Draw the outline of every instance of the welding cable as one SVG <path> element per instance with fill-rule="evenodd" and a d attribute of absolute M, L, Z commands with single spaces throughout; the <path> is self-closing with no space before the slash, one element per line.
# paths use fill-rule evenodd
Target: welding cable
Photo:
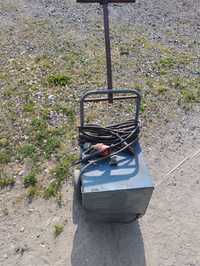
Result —
<path fill-rule="evenodd" d="M 139 134 L 139 123 L 134 120 L 129 120 L 126 122 L 112 125 L 107 127 L 103 127 L 98 125 L 87 125 L 79 128 L 79 140 L 80 144 L 91 143 L 89 144 L 93 145 L 83 153 L 84 155 L 92 153 L 92 146 L 101 142 L 102 143 L 109 146 L 112 152 L 107 156 L 101 157 L 97 159 L 90 160 L 89 164 L 97 163 L 99 161 L 104 160 L 121 152 L 127 150 L 133 152 L 132 145 L 138 140 Z M 84 159 L 82 155 L 82 159 L 75 163 L 76 164 L 83 163 Z"/>
<path fill-rule="evenodd" d="M 79 128 L 79 140 L 80 144 L 87 143 L 95 144 L 99 143 L 103 143 L 110 146 L 116 147 L 121 145 L 126 140 L 128 144 L 132 139 L 133 139 L 139 135 L 139 127 L 138 123 L 134 120 L 127 120 L 129 121 L 123 123 L 112 125 L 107 127 L 103 127 L 98 125 L 90 125 L 90 124 Z"/>

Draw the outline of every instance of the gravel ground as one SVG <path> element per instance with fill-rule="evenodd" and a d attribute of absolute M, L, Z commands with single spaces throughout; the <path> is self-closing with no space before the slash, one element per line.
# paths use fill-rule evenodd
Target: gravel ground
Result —
<path fill-rule="evenodd" d="M 142 114 L 143 131 L 141 140 L 146 160 L 157 185 L 147 213 L 139 222 L 128 225 L 103 225 L 93 224 L 85 220 L 84 214 L 73 199 L 73 190 L 71 182 L 66 182 L 62 188 L 63 199 L 59 207 L 54 199 L 46 200 L 41 198 L 35 199 L 30 203 L 26 198 L 24 189 L 22 185 L 21 175 L 17 175 L 17 181 L 14 189 L 5 189 L 0 191 L 0 266 L 43 266 L 47 265 L 56 266 L 169 266 L 200 266 L 200 232 L 199 227 L 200 213 L 199 209 L 200 195 L 199 191 L 200 181 L 200 161 L 198 156 L 186 162 L 166 179 L 166 173 L 174 167 L 186 157 L 196 152 L 200 147 L 200 129 L 199 108 L 198 104 L 192 104 L 192 108 L 186 109 L 179 106 L 174 100 L 170 101 L 168 96 L 153 95 L 151 99 L 154 104 L 148 112 Z M 62 51 L 67 43 L 69 32 L 75 51 L 83 50 L 83 45 L 93 38 L 99 43 L 95 44 L 98 50 L 103 44 L 101 29 L 101 9 L 96 5 L 78 5 L 74 1 L 26 0 L 0 0 L 0 32 L 2 40 L 0 47 L 0 59 L 1 69 L 9 71 L 9 61 L 24 58 L 31 58 L 46 53 L 53 57 L 57 56 L 57 50 Z M 116 63 L 115 71 L 116 85 L 130 84 L 133 75 L 139 80 L 142 70 L 144 75 L 149 71 L 148 65 L 160 55 L 156 49 L 154 55 L 146 54 L 149 45 L 156 44 L 163 45 L 177 52 L 191 53 L 195 60 L 189 65 L 179 67 L 178 71 L 190 80 L 194 78 L 199 78 L 200 26 L 200 5 L 199 0 L 186 1 L 182 0 L 163 1 L 153 0 L 151 1 L 138 1 L 133 5 L 115 5 L 110 9 L 112 22 L 113 36 L 117 38 L 114 44 L 119 45 L 129 42 L 130 35 L 124 30 L 118 30 L 119 24 L 126 28 L 133 28 L 139 41 L 138 36 L 148 36 L 148 42 L 142 43 L 145 52 L 139 57 L 135 51 L 128 59 L 135 60 L 142 66 L 139 71 L 132 65 L 123 72 Z M 91 84 L 79 81 L 74 87 L 73 92 L 68 93 L 66 97 L 76 97 L 84 90 L 90 88 Z M 55 224 L 64 224 L 64 230 L 56 239 L 52 231 Z M 17 109 L 21 103 L 12 98 L 9 105 L 15 104 Z M 1 129 L 9 128 L 8 123 L 1 122 Z M 4 91 L 5 83 L 0 83 L 0 89 Z M 33 76 L 28 76 L 24 79 L 28 82 Z M 122 59 L 122 65 L 126 66 L 127 61 Z M 4 111 L 5 107 L 1 102 L 1 110 Z M 41 31 L 35 31 L 39 24 Z M 94 46 L 92 40 L 89 50 Z M 31 34 L 26 30 L 31 28 Z M 176 68 L 173 75 L 177 75 Z M 114 47 L 114 60 L 116 51 Z"/>

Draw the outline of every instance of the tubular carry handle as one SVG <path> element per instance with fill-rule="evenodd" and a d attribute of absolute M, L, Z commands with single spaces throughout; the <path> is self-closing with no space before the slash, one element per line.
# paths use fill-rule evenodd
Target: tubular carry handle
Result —
<path fill-rule="evenodd" d="M 103 95 L 108 94 L 108 96 L 111 92 L 110 90 L 99 90 L 95 91 L 90 91 L 83 95 L 80 101 L 80 126 L 83 127 L 85 123 L 85 119 L 84 104 L 87 102 L 94 102 L 107 101 L 107 98 L 99 97 L 98 98 L 90 97 L 89 96 Z M 119 100 L 134 99 L 136 100 L 136 104 L 135 121 L 138 121 L 139 117 L 139 113 L 141 100 L 141 96 L 139 92 L 137 90 L 127 89 L 118 89 L 116 90 L 112 90 L 112 95 L 113 94 L 129 94 L 129 96 L 125 95 L 118 96 L 113 98 L 113 100 Z"/>
<path fill-rule="evenodd" d="M 107 76 L 107 87 L 109 91 L 108 95 L 108 99 L 109 103 L 113 103 L 113 94 L 112 92 L 113 88 L 112 73 L 112 69 L 111 50 L 110 39 L 109 20 L 109 15 L 108 4 L 111 3 L 133 3 L 136 1 L 134 0 L 77 0 L 78 3 L 99 3 L 101 4 L 103 8 L 104 22 L 104 28 L 105 40 L 106 58 Z"/>

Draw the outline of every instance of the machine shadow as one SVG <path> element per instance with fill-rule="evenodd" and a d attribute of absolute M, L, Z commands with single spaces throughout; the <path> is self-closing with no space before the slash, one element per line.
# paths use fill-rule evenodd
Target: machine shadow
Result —
<path fill-rule="evenodd" d="M 143 241 L 140 229 L 138 222 L 133 223 L 121 225 L 117 224 L 105 224 L 88 221 L 86 216 L 80 205 L 77 201 L 74 195 L 73 206 L 73 223 L 77 225 L 77 229 L 74 237 L 72 254 L 71 255 L 71 265 L 74 266 L 146 266 L 145 254 Z"/>

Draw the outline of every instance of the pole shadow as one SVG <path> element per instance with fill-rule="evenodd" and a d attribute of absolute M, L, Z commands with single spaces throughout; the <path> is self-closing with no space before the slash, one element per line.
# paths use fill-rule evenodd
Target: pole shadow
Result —
<path fill-rule="evenodd" d="M 77 229 L 74 237 L 72 254 L 71 255 L 71 265 L 74 266 L 146 266 L 145 254 L 143 241 L 140 229 L 138 222 L 133 223 L 129 224 L 109 224 L 97 223 L 88 221 L 83 210 L 77 200 L 74 194 L 73 207 L 73 223 L 77 225 Z"/>

